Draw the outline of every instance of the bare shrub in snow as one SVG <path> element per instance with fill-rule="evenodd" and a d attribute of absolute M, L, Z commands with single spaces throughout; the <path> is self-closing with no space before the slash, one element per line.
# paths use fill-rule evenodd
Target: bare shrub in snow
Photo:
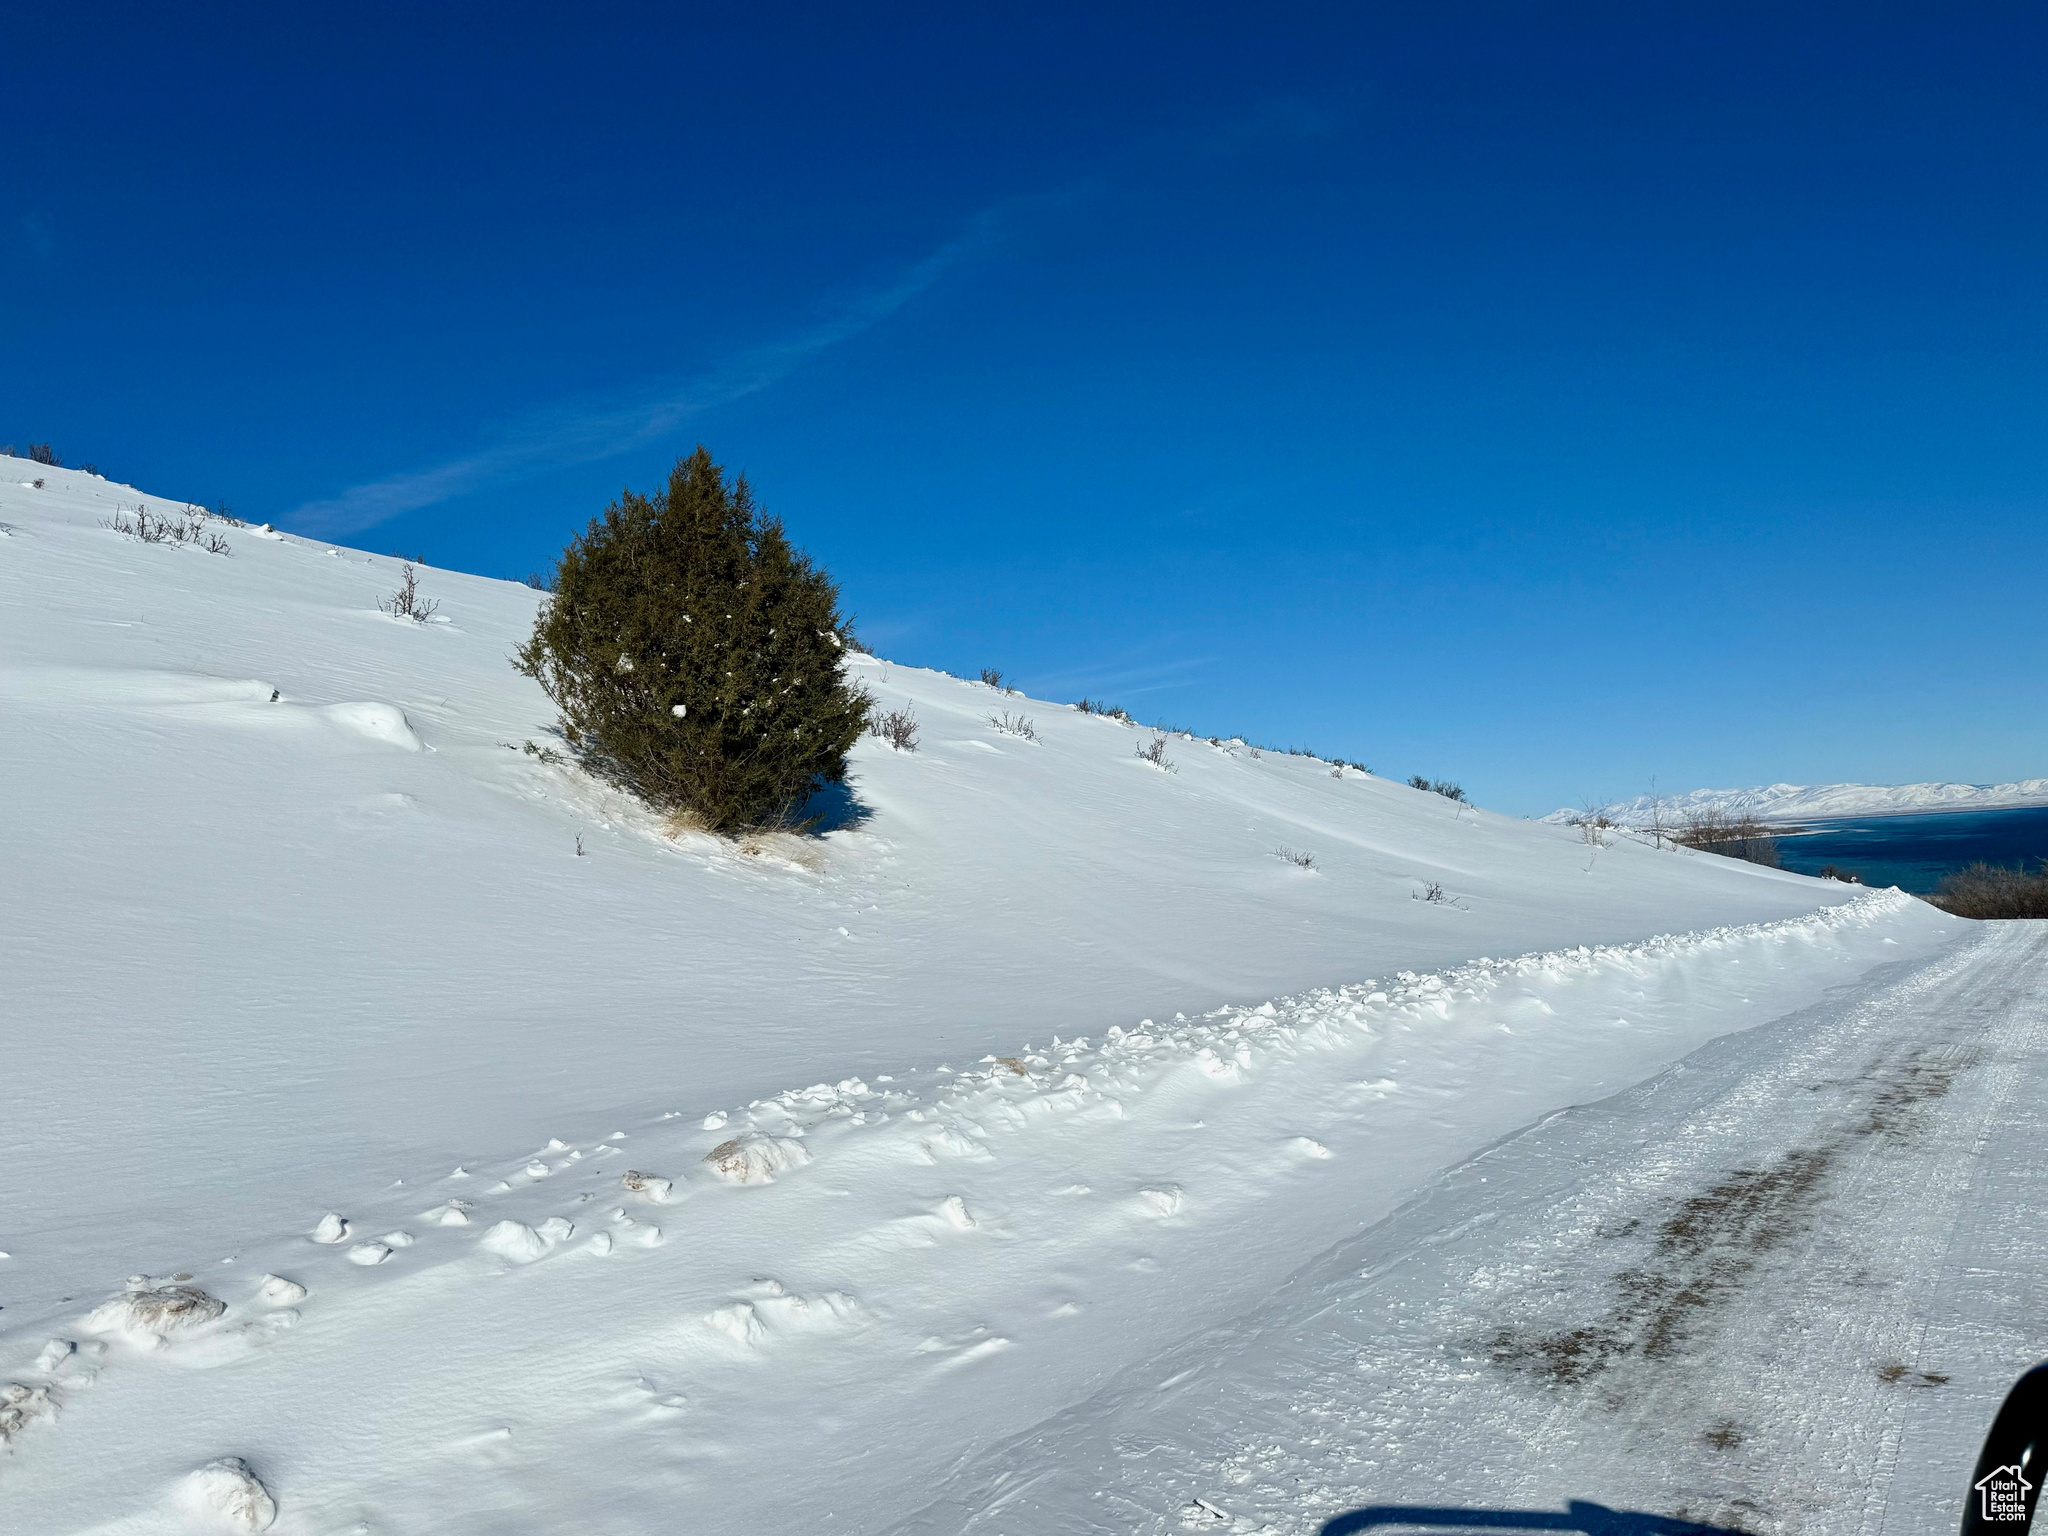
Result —
<path fill-rule="evenodd" d="M 1607 831 L 1615 824 L 1589 801 L 1581 813 L 1570 818 L 1568 824 L 1578 829 L 1582 841 L 1595 849 L 1602 848 L 1608 845 Z"/>
<path fill-rule="evenodd" d="M 1001 714 L 988 716 L 990 724 L 1000 733 L 1035 742 L 1038 740 L 1032 721 L 1020 714 L 1014 716 L 1006 711 Z"/>
<path fill-rule="evenodd" d="M 229 555 L 232 551 L 224 536 L 205 527 L 207 514 L 203 509 L 187 508 L 184 513 L 172 516 L 152 515 L 145 504 L 137 507 L 131 517 L 119 508 L 112 518 L 103 521 L 102 526 L 140 542 L 181 547 L 192 544 L 210 553 Z"/>
<path fill-rule="evenodd" d="M 400 584 L 390 597 L 379 601 L 379 608 L 393 618 L 423 623 L 439 611 L 440 601 L 421 598 L 418 589 L 418 577 L 416 567 L 409 561 L 403 563 Z"/>
<path fill-rule="evenodd" d="M 908 704 L 902 708 L 873 717 L 869 727 L 870 733 L 880 738 L 899 751 L 915 751 L 920 727 Z"/>
<path fill-rule="evenodd" d="M 1445 904 L 1447 900 L 1444 888 L 1440 882 L 1425 882 L 1420 898 L 1424 902 L 1432 904 Z"/>
<path fill-rule="evenodd" d="M 1006 685 L 1003 673 L 998 669 L 982 667 L 979 675 L 981 683 L 1008 695 L 1016 691 Z"/>
<path fill-rule="evenodd" d="M 1775 868 L 1781 865 L 1775 829 L 1752 816 L 1731 816 L 1712 810 L 1703 810 L 1693 815 L 1672 838 L 1679 845 Z"/>
<path fill-rule="evenodd" d="M 2022 867 L 1996 866 L 1980 861 L 1946 876 L 1930 900 L 1937 907 L 1960 917 L 1984 919 L 2048 918 L 2048 860 L 2031 875 Z"/>
<path fill-rule="evenodd" d="M 1441 780 L 1431 780 L 1420 774 L 1412 776 L 1407 781 L 1410 787 L 1437 794 L 1456 802 L 1467 803 L 1467 797 L 1461 786 L 1453 782 Z"/>
<path fill-rule="evenodd" d="M 1668 846 L 1677 847 L 1671 819 L 1663 799 L 1655 794 L 1655 782 L 1653 778 L 1652 783 L 1652 797 L 1648 820 L 1640 829 L 1652 835 L 1654 848 L 1662 849 Z"/>
<path fill-rule="evenodd" d="M 50 444 L 46 442 L 28 444 L 27 458 L 32 462 L 52 467 L 62 467 L 61 458 L 55 454 Z"/>
<path fill-rule="evenodd" d="M 1131 723 L 1131 717 L 1126 710 L 1084 697 L 1076 703 L 1075 708 L 1080 713 L 1097 715 L 1124 723 Z"/>
<path fill-rule="evenodd" d="M 1166 755 L 1167 738 L 1163 734 L 1154 736 L 1151 742 L 1138 745 L 1135 749 L 1135 755 L 1140 759 L 1165 772 L 1172 773 L 1177 772 L 1177 766 Z"/>
<path fill-rule="evenodd" d="M 1313 854 L 1306 851 L 1299 851 L 1283 846 L 1274 850 L 1275 856 L 1306 871 L 1312 871 L 1314 867 Z"/>

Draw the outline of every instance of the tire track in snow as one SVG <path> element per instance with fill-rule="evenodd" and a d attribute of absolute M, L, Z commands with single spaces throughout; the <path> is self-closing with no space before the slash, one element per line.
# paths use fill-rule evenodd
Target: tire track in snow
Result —
<path fill-rule="evenodd" d="M 1631 1465 L 1664 1467 L 1658 1479 L 1634 1479 L 1637 1491 L 1673 1515 L 1763 1532 L 1873 1528 L 1906 1397 L 1952 1379 L 1918 1347 L 1947 1239 L 1984 1127 L 2006 1112 L 2016 1074 L 1992 1070 L 2040 1021 L 2010 1004 L 2013 962 L 2007 935 L 1989 934 L 1968 952 L 1926 968 L 1824 1031 L 1779 1072 L 1752 1074 L 1759 1095 L 1713 1129 L 1727 1140 L 1724 1165 L 1686 1192 L 1648 1202 L 1632 1220 L 1653 1234 L 1642 1257 L 1607 1278 L 1608 1305 L 1597 1318 L 1546 1332 L 1500 1330 L 1488 1341 L 1492 1358 L 1597 1406 L 1612 1422 L 1607 1454 Z M 1561 1413 L 1552 1455 L 1571 1456 L 1586 1442 L 1583 1402 Z M 1826 1392 L 1824 1411 L 1809 1411 L 1816 1391 Z"/>
<path fill-rule="evenodd" d="M 1569 1497 L 1773 1534 L 1932 1529 L 1952 1523 L 1976 1442 L 2013 1374 L 2048 1348 L 2033 1300 L 2048 1242 L 2026 1218 L 2048 1203 L 2036 1152 L 2048 1105 L 2048 923 L 1980 928 L 1959 948 L 1787 1020 L 1708 1046 L 1671 1070 L 1610 1100 L 1553 1116 L 1463 1165 L 1382 1226 L 1311 1265 L 1283 1298 L 1150 1363 L 964 1472 L 905 1532 L 1306 1532 L 1345 1510 L 1389 1505 L 1554 1510 Z"/>

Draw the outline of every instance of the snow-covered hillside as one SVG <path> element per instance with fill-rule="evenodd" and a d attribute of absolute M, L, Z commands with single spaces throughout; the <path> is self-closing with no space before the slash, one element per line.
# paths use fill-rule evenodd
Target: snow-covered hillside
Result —
<path fill-rule="evenodd" d="M 1564 1105 L 1628 1086 L 1712 1037 L 1802 1006 L 1875 964 L 1945 945 L 1955 924 L 1921 904 L 1702 855 L 1580 839 L 1315 761 L 1174 738 L 1169 773 L 1135 756 L 1149 731 L 866 657 L 863 681 L 923 724 L 915 753 L 864 741 L 832 831 L 735 845 L 669 829 L 545 753 L 551 708 L 506 662 L 541 598 L 519 585 L 428 569 L 434 623 L 382 614 L 399 562 L 257 529 L 219 528 L 229 552 L 135 542 L 101 524 L 158 498 L 78 473 L 0 462 L 0 756 L 5 775 L 7 971 L 0 1034 L 0 1380 L 21 1388 L 0 1414 L 0 1527 L 40 1532 L 236 1528 L 222 1510 L 248 1490 L 238 1457 L 275 1495 L 279 1531 L 525 1531 L 884 1527 L 919 1505 L 941 1474 L 1199 1328 L 1220 1322 L 1476 1148 Z M 1035 742 L 993 727 L 1003 712 L 1033 721 Z"/>
<path fill-rule="evenodd" d="M 1842 784 L 1811 786 L 1783 784 L 1733 790 L 1698 790 L 1667 796 L 1642 795 L 1594 809 L 1618 826 L 1646 828 L 1661 814 L 1665 826 L 1679 825 L 1696 815 L 1749 816 L 1776 824 L 1844 817 L 2048 806 L 2048 777 L 1995 785 L 1928 783 L 1901 785 Z M 1586 816 L 1584 808 L 1561 808 L 1542 819 L 1553 824 L 1566 824 Z"/>

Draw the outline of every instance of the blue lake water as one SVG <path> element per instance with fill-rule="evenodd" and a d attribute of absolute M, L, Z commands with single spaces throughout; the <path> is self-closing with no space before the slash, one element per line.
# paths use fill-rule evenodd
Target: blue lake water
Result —
<path fill-rule="evenodd" d="M 1860 875 L 1871 886 L 1897 885 L 1912 892 L 1932 892 L 1945 874 L 1975 861 L 2037 868 L 2048 855 L 2048 806 L 2019 809 L 1878 816 L 1803 823 L 1805 835 L 1779 837 L 1778 846 L 1785 868 L 1816 875 L 1825 864 Z"/>

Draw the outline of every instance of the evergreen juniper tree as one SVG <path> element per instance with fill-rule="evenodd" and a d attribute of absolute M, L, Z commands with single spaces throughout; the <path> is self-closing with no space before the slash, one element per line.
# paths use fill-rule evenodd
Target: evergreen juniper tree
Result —
<path fill-rule="evenodd" d="M 846 754 L 866 726 L 872 699 L 843 675 L 847 625 L 838 612 L 837 583 L 789 542 L 781 522 L 758 509 L 743 476 L 730 482 L 702 445 L 675 466 L 665 490 L 646 498 L 628 490 L 565 549 L 555 572 L 553 589 L 514 665 L 538 681 L 561 710 L 563 733 L 584 764 L 660 810 L 693 813 L 710 830 L 727 832 L 786 822 L 817 788 L 845 778 Z"/>

